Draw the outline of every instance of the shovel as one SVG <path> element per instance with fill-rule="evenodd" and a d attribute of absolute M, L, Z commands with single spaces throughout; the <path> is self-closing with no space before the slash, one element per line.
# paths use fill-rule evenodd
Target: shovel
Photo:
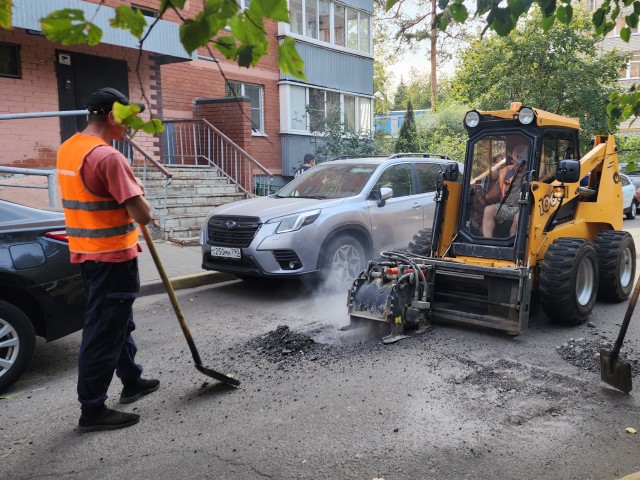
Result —
<path fill-rule="evenodd" d="M 183 333 L 190 349 L 196 368 L 205 375 L 231 386 L 240 386 L 240 381 L 227 375 L 221 373 L 208 368 L 204 367 L 188 327 L 185 320 L 173 288 L 170 281 L 167 276 L 156 249 L 153 241 L 146 226 L 141 224 L 140 228 L 163 283 L 169 297 Z"/>
<path fill-rule="evenodd" d="M 612 351 L 601 349 L 600 354 L 601 380 L 615 388 L 625 393 L 629 393 L 632 389 L 632 385 L 631 364 L 625 361 L 619 354 L 629 323 L 640 293 L 640 280 L 638 280 L 629 303 L 619 334 Z"/>

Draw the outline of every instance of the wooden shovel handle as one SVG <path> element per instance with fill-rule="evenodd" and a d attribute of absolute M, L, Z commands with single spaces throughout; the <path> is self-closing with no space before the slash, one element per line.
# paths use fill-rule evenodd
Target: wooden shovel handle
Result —
<path fill-rule="evenodd" d="M 145 225 L 139 224 L 141 230 L 152 257 L 165 288 L 181 328 L 192 354 L 195 363 L 201 367 L 202 363 L 191 334 L 186 322 L 174 290 L 170 281 L 167 276 L 150 233 Z"/>

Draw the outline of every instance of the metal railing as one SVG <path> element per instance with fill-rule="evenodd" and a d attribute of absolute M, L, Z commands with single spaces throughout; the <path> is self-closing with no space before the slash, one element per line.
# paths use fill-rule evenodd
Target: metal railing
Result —
<path fill-rule="evenodd" d="M 165 142 L 163 156 L 167 165 L 174 165 L 217 168 L 220 174 L 225 177 L 241 191 L 249 196 L 256 195 L 267 195 L 273 192 L 273 174 L 265 167 L 223 133 L 206 120 L 165 120 Z"/>
<path fill-rule="evenodd" d="M 168 191 L 168 187 L 171 183 L 173 175 L 161 164 L 153 158 L 141 147 L 134 141 L 130 137 L 126 136 L 124 142 L 113 142 L 115 148 L 119 150 L 129 161 L 132 168 L 145 187 L 145 197 L 151 205 L 153 214 L 159 221 L 159 226 L 163 228 L 166 223 L 168 208 L 167 201 Z M 154 185 L 153 181 L 156 177 L 149 174 L 151 170 L 159 172 L 163 178 L 163 182 L 161 186 Z M 153 200 L 161 200 L 156 202 Z"/>
<path fill-rule="evenodd" d="M 0 186 L 6 187 L 21 188 L 48 189 L 49 206 L 53 208 L 57 208 L 56 178 L 55 180 L 56 173 L 56 169 L 35 169 L 12 167 L 8 167 L 0 166 L 0 174 L 8 173 L 9 174 L 28 175 L 43 176 L 47 176 L 47 186 L 27 185 L 19 185 L 8 183 L 0 183 Z"/>

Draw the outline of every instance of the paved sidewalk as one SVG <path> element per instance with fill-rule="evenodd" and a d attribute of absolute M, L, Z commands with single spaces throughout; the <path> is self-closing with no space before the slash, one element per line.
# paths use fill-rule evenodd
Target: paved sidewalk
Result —
<path fill-rule="evenodd" d="M 194 287 L 236 279 L 233 275 L 220 272 L 202 270 L 202 262 L 200 246 L 184 246 L 158 239 L 154 243 L 157 252 L 166 274 L 175 290 Z M 141 287 L 140 296 L 164 293 L 165 289 L 159 273 L 144 239 L 140 235 L 140 244 L 143 251 L 139 257 L 139 266 Z"/>

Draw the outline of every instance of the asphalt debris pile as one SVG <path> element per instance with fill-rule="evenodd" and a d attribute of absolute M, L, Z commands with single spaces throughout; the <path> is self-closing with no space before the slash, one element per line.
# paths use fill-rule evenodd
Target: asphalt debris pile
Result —
<path fill-rule="evenodd" d="M 614 345 L 613 342 L 605 340 L 588 339 L 582 338 L 575 339 L 571 338 L 565 343 L 556 347 L 557 353 L 566 361 L 578 367 L 590 372 L 600 372 L 600 349 L 604 348 L 611 351 Z M 634 376 L 640 374 L 640 362 L 636 353 L 632 349 L 626 348 L 624 344 L 619 355 L 631 364 L 632 372 Z"/>
<path fill-rule="evenodd" d="M 280 325 L 275 330 L 263 335 L 250 340 L 245 345 L 246 348 L 266 357 L 273 361 L 280 361 L 287 358 L 298 357 L 316 353 L 322 349 L 323 345 L 315 342 L 310 336 L 300 333 L 293 332 L 287 325 Z"/>
<path fill-rule="evenodd" d="M 369 355 L 384 347 L 378 338 L 358 341 L 351 343 L 323 343 L 314 339 L 313 335 L 317 338 L 330 338 L 322 328 L 303 333 L 293 332 L 288 325 L 280 325 L 275 330 L 251 339 L 242 346 L 236 347 L 235 352 L 240 357 L 264 358 L 269 361 L 284 366 L 289 366 L 302 362 L 313 362 L 320 366 L 330 365 L 341 359 Z"/>

